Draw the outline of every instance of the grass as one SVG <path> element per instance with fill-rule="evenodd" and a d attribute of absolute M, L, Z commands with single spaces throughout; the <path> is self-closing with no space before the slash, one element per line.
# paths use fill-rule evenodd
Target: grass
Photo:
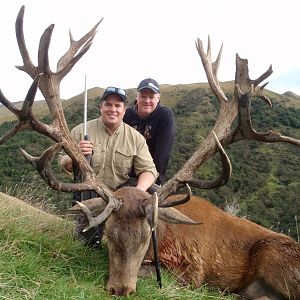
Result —
<path fill-rule="evenodd" d="M 81 242 L 73 240 L 73 222 L 43 211 L 16 198 L 0 193 L 0 291 L 0 299 L 20 300 L 29 299 L 41 300 L 78 299 L 113 299 L 105 290 L 105 286 L 108 279 L 108 258 L 106 245 L 100 250 L 93 250 L 85 247 Z M 195 289 L 180 286 L 169 272 L 162 270 L 163 289 L 159 289 L 155 278 L 139 278 L 138 282 L 137 293 L 126 299 L 228 299 L 217 291 L 213 291 L 204 286 L 200 289 Z"/>
<path fill-rule="evenodd" d="M 50 189 L 45 183 L 37 172 L 35 173 L 28 173 L 26 169 L 21 178 L 20 182 L 10 187 L 6 187 L 0 186 L 0 191 L 8 195 L 12 196 L 32 205 L 33 206 L 45 211 L 54 213 L 58 211 L 54 203 L 57 203 L 51 195 L 51 197 L 47 194 Z"/>

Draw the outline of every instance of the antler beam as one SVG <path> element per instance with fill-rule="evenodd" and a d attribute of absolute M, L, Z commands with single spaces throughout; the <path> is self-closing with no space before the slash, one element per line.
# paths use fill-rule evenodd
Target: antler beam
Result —
<path fill-rule="evenodd" d="M 82 154 L 72 138 L 66 123 L 60 99 L 60 84 L 62 79 L 88 50 L 91 45 L 101 20 L 86 34 L 76 42 L 70 32 L 70 47 L 57 63 L 57 72 L 51 72 L 48 53 L 52 34 L 54 28 L 53 24 L 46 28 L 40 39 L 38 54 L 38 65 L 34 66 L 28 52 L 24 38 L 23 23 L 25 8 L 23 5 L 18 14 L 15 25 L 18 44 L 24 65 L 16 67 L 25 72 L 34 80 L 29 90 L 21 109 L 17 109 L 0 91 L 0 102 L 18 117 L 18 123 L 0 139 L 0 145 L 18 132 L 27 129 L 33 130 L 49 137 L 57 143 L 44 152 L 39 158 L 33 157 L 22 150 L 23 156 L 33 164 L 34 164 L 41 175 L 51 188 L 69 192 L 74 191 L 93 190 L 108 203 L 113 196 L 108 188 L 97 179 L 90 165 Z M 64 184 L 59 182 L 55 177 L 51 169 L 51 163 L 53 156 L 62 147 L 72 159 L 84 176 L 84 182 L 76 184 Z M 36 92 L 39 87 L 45 99 L 53 120 L 49 125 L 38 120 L 34 115 L 32 109 Z"/>

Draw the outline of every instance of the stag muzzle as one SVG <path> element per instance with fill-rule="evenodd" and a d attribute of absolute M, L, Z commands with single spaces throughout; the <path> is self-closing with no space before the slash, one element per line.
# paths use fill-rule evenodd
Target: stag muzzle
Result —
<path fill-rule="evenodd" d="M 133 265 L 121 265 L 121 264 L 118 266 L 114 265 L 110 265 L 109 278 L 107 285 L 107 292 L 112 295 L 119 296 L 128 296 L 131 294 L 136 292 L 137 277 L 137 273 L 139 269 L 140 268 Z"/>
<path fill-rule="evenodd" d="M 118 285 L 112 285 L 108 284 L 107 286 L 107 290 L 109 294 L 116 296 L 129 296 L 131 294 L 136 292 L 136 283 L 133 287 Z"/>

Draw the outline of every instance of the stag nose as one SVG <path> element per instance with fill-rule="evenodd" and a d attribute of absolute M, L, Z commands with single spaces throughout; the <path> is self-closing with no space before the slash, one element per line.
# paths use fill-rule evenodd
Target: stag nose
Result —
<path fill-rule="evenodd" d="M 108 293 L 112 295 L 119 296 L 129 296 L 131 294 L 136 292 L 136 290 L 135 288 L 127 287 L 121 287 L 109 286 L 107 289 Z"/>

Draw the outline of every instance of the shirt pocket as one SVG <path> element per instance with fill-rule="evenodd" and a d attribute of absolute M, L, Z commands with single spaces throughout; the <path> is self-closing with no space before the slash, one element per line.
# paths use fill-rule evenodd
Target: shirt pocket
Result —
<path fill-rule="evenodd" d="M 126 175 L 131 172 L 131 170 L 133 166 L 133 160 L 136 153 L 137 152 L 132 149 L 128 149 L 118 148 L 115 152 L 115 162 L 114 166 L 117 172 L 122 173 L 120 174 Z"/>
<path fill-rule="evenodd" d="M 92 161 L 94 170 L 97 174 L 100 170 L 102 170 L 104 166 L 105 156 L 105 150 L 104 146 L 100 145 L 95 145 L 93 148 L 93 152 Z"/>

